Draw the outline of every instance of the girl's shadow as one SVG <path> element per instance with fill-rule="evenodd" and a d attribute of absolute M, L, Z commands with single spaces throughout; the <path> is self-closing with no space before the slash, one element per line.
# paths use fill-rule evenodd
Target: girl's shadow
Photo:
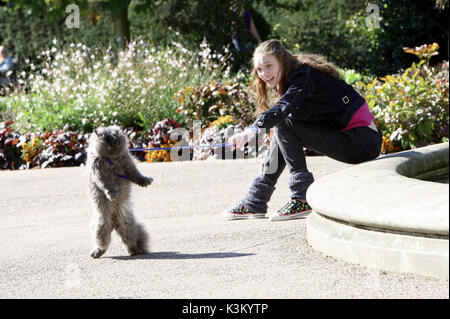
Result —
<path fill-rule="evenodd" d="M 196 259 L 217 258 L 231 258 L 249 256 L 256 254 L 250 253 L 244 253 L 222 252 L 211 253 L 189 254 L 184 254 L 176 252 L 152 252 L 150 253 L 141 255 L 133 256 L 123 256 L 103 257 L 105 258 L 109 258 L 117 260 L 124 260 L 147 259 Z"/>

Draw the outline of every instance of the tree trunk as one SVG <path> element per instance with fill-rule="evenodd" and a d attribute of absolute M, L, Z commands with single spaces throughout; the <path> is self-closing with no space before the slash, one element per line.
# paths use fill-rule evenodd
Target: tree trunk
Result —
<path fill-rule="evenodd" d="M 130 23 L 128 19 L 128 8 L 129 2 L 125 1 L 127 4 L 113 12 L 113 17 L 115 25 L 115 31 L 117 35 L 116 41 L 120 49 L 125 49 L 126 45 L 130 40 Z"/>

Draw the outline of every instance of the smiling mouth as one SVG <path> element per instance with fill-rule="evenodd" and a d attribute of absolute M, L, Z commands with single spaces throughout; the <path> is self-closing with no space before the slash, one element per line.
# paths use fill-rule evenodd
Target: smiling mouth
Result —
<path fill-rule="evenodd" d="M 266 80 L 266 82 L 271 82 L 274 78 L 275 77 L 271 77 L 271 78 Z"/>

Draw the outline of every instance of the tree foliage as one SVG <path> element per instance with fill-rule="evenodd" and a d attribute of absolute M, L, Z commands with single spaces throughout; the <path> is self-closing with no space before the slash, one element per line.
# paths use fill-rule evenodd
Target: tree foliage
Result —
<path fill-rule="evenodd" d="M 322 0 L 282 0 L 283 6 L 276 6 L 275 11 L 257 6 L 273 27 L 272 37 L 279 38 L 290 48 L 296 50 L 322 54 L 341 67 L 355 69 L 361 72 L 382 75 L 395 72 L 399 69 L 408 67 L 413 60 L 402 52 L 402 48 L 406 46 L 414 46 L 436 42 L 441 45 L 441 53 L 434 61 L 448 59 L 448 0 L 338 0 L 334 1 Z M 370 10 L 369 4 L 377 7 L 379 16 L 378 23 L 373 28 L 368 19 L 373 17 L 374 10 Z"/>
<path fill-rule="evenodd" d="M 53 38 L 57 38 L 60 42 L 79 41 L 89 46 L 124 46 L 128 40 L 143 36 L 163 47 L 169 45 L 174 38 L 179 42 L 181 37 L 184 46 L 193 49 L 206 38 L 214 50 L 221 50 L 228 46 L 233 54 L 237 68 L 248 64 L 253 49 L 258 43 L 247 30 L 241 13 L 246 10 L 252 11 L 255 24 L 262 39 L 279 38 L 292 50 L 322 54 L 342 68 L 354 69 L 360 72 L 383 75 L 406 68 L 414 61 L 402 52 L 402 48 L 436 42 L 440 44 L 440 55 L 433 59 L 433 64 L 449 57 L 448 20 L 449 0 L 231 0 L 227 1 L 205 0 L 52 0 L 39 1 L 19 0 L 0 0 L 5 7 L 0 7 L 0 43 L 5 44 L 20 59 L 33 59 L 34 53 L 50 44 Z M 68 29 L 64 24 L 67 14 L 64 9 L 71 3 L 79 5 L 81 16 L 81 29 Z M 372 14 L 368 9 L 368 5 L 375 5 L 379 11 L 378 25 L 373 28 L 368 27 L 367 20 Z M 233 34 L 246 46 L 246 50 L 237 51 L 231 42 Z M 117 38 L 124 39 L 119 43 L 115 42 Z"/>

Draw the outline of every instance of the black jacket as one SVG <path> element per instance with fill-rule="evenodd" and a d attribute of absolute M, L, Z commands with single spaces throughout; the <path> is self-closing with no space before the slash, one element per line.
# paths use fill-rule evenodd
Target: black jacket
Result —
<path fill-rule="evenodd" d="M 302 65 L 292 74 L 289 86 L 286 92 L 274 106 L 260 115 L 253 125 L 262 128 L 270 128 L 276 125 L 282 121 L 290 114 L 293 119 L 301 121 L 325 121 L 335 128 L 340 130 L 345 128 L 355 112 L 364 104 L 365 99 L 343 80 L 337 79 L 327 74 L 306 65 Z"/>

